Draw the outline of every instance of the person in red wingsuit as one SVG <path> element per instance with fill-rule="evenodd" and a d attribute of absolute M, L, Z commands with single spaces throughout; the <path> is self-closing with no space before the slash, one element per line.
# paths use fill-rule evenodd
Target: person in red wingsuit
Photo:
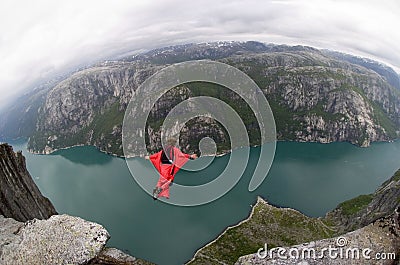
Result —
<path fill-rule="evenodd" d="M 153 199 L 155 200 L 159 197 L 164 197 L 169 199 L 169 188 L 173 181 L 176 174 L 183 165 L 190 159 L 195 159 L 198 157 L 197 154 L 193 154 L 189 155 L 182 152 L 176 147 L 176 142 L 177 142 L 175 138 L 169 138 L 167 141 L 167 146 L 162 150 L 152 155 L 144 157 L 147 159 L 149 159 L 160 174 L 160 177 L 154 190 L 153 191 Z"/>

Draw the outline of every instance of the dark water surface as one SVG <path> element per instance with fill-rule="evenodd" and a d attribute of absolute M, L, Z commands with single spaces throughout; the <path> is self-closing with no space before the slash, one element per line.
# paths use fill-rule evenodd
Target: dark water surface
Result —
<path fill-rule="evenodd" d="M 211 203 L 195 207 L 176 207 L 154 200 L 139 187 L 131 175 L 124 159 L 118 158 L 101 153 L 93 147 L 76 147 L 59 151 L 51 155 L 32 155 L 26 151 L 26 142 L 13 142 L 14 150 L 22 150 L 26 157 L 28 169 L 43 194 L 52 201 L 59 213 L 65 213 L 81 217 L 104 225 L 112 235 L 108 246 L 114 246 L 126 251 L 135 256 L 160 264 L 182 264 L 191 258 L 196 250 L 213 239 L 228 226 L 234 224 L 247 217 L 258 195 L 263 197 L 273 204 L 296 209 L 310 216 L 322 216 L 341 202 L 361 194 L 371 193 L 400 167 L 400 141 L 392 143 L 374 143 L 370 148 L 360 148 L 347 143 L 318 144 L 314 143 L 279 142 L 274 162 L 267 178 L 259 188 L 251 193 L 246 190 L 258 156 L 259 148 L 251 148 L 250 161 L 244 175 L 238 184 L 225 196 Z M 179 171 L 175 180 L 182 183 L 202 183 L 217 176 L 223 170 L 230 156 L 217 157 L 207 169 L 200 172 Z M 151 176 L 154 172 L 150 162 L 138 158 L 132 160 L 138 171 Z"/>

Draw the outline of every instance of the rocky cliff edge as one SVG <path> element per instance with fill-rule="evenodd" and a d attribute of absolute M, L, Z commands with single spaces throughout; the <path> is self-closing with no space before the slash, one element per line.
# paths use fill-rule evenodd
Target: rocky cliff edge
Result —
<path fill-rule="evenodd" d="M 0 265 L 31 264 L 86 264 L 145 265 L 150 263 L 130 256 L 117 249 L 104 247 L 110 237 L 106 229 L 99 224 L 87 221 L 81 218 L 67 215 L 58 215 L 54 207 L 49 200 L 42 195 L 26 168 L 25 159 L 20 151 L 15 153 L 9 144 L 0 144 Z"/>

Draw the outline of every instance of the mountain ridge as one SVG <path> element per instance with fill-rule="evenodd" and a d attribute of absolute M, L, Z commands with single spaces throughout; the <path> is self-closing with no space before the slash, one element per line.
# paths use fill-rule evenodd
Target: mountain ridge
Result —
<path fill-rule="evenodd" d="M 227 63 L 245 72 L 258 84 L 269 101 L 276 118 L 279 140 L 315 141 L 320 142 L 347 141 L 360 146 L 367 146 L 374 141 L 388 141 L 399 137 L 400 131 L 400 92 L 388 82 L 386 77 L 364 66 L 337 59 L 320 50 L 311 47 L 264 44 L 257 42 L 216 42 L 215 43 L 189 44 L 162 48 L 114 61 L 106 61 L 77 72 L 53 87 L 46 94 L 41 104 L 30 106 L 32 111 L 37 110 L 37 117 L 27 118 L 35 127 L 28 136 L 30 151 L 37 153 L 50 153 L 60 148 L 81 144 L 97 146 L 101 151 L 122 156 L 121 125 L 126 106 L 136 88 L 149 76 L 170 63 L 196 59 L 212 59 Z M 198 91 L 205 92 L 205 95 L 214 94 L 212 86 L 196 88 L 188 86 L 183 86 L 172 90 L 158 102 L 152 113 L 158 112 L 161 105 L 164 110 L 171 109 L 172 103 L 176 104 L 195 95 L 200 95 Z M 220 137 L 219 149 L 220 153 L 225 152 L 227 143 L 225 132 L 211 121 L 200 120 L 203 135 Z M 159 132 L 159 124 L 166 116 L 154 115 L 158 117 L 148 129 L 154 134 L 149 136 L 148 149 L 152 151 L 160 148 L 160 143 L 155 139 Z M 185 151 L 198 152 L 195 134 L 186 126 L 183 143 Z M 225 97 L 233 106 L 242 104 L 233 93 L 228 93 L 230 97 Z M 247 125 L 250 134 L 255 135 L 257 126 L 252 119 Z M 242 114 L 246 117 L 252 117 L 246 110 Z M 256 137 L 250 143 L 256 145 L 257 141 Z M 6 136 L 0 127 L 0 135 Z M 3 124 L 14 121 L 3 120 Z"/>

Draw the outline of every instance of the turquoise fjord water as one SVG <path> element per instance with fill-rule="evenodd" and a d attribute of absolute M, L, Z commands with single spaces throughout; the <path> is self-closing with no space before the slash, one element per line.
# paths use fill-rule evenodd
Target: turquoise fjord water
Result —
<path fill-rule="evenodd" d="M 191 258 L 196 250 L 213 239 L 228 226 L 234 224 L 247 217 L 250 211 L 250 205 L 255 203 L 258 194 L 273 204 L 296 209 L 310 216 L 322 216 L 341 202 L 361 194 L 371 193 L 400 167 L 400 141 L 392 143 L 374 143 L 370 148 L 360 148 L 347 143 L 318 144 L 314 143 L 279 142 L 274 162 L 267 178 L 259 188 L 251 193 L 247 191 L 248 184 L 257 160 L 259 148 L 251 148 L 250 161 L 240 182 L 225 196 L 211 203 L 195 207 L 178 207 L 155 201 L 139 187 L 130 174 L 124 159 L 118 158 L 101 153 L 93 147 L 76 147 L 59 151 L 51 155 L 32 155 L 26 151 L 25 142 L 13 142 L 14 150 L 22 150 L 26 157 L 28 169 L 43 194 L 49 197 L 59 212 L 77 216 L 103 224 L 112 235 L 108 246 L 114 246 L 124 250 L 135 256 L 160 264 L 182 264 Z M 180 171 L 176 177 L 176 182 L 189 184 L 202 183 L 217 176 L 223 169 L 230 156 L 217 157 L 207 169 L 200 172 L 190 172 Z M 150 162 L 137 158 L 133 160 L 138 171 L 156 179 Z"/>

